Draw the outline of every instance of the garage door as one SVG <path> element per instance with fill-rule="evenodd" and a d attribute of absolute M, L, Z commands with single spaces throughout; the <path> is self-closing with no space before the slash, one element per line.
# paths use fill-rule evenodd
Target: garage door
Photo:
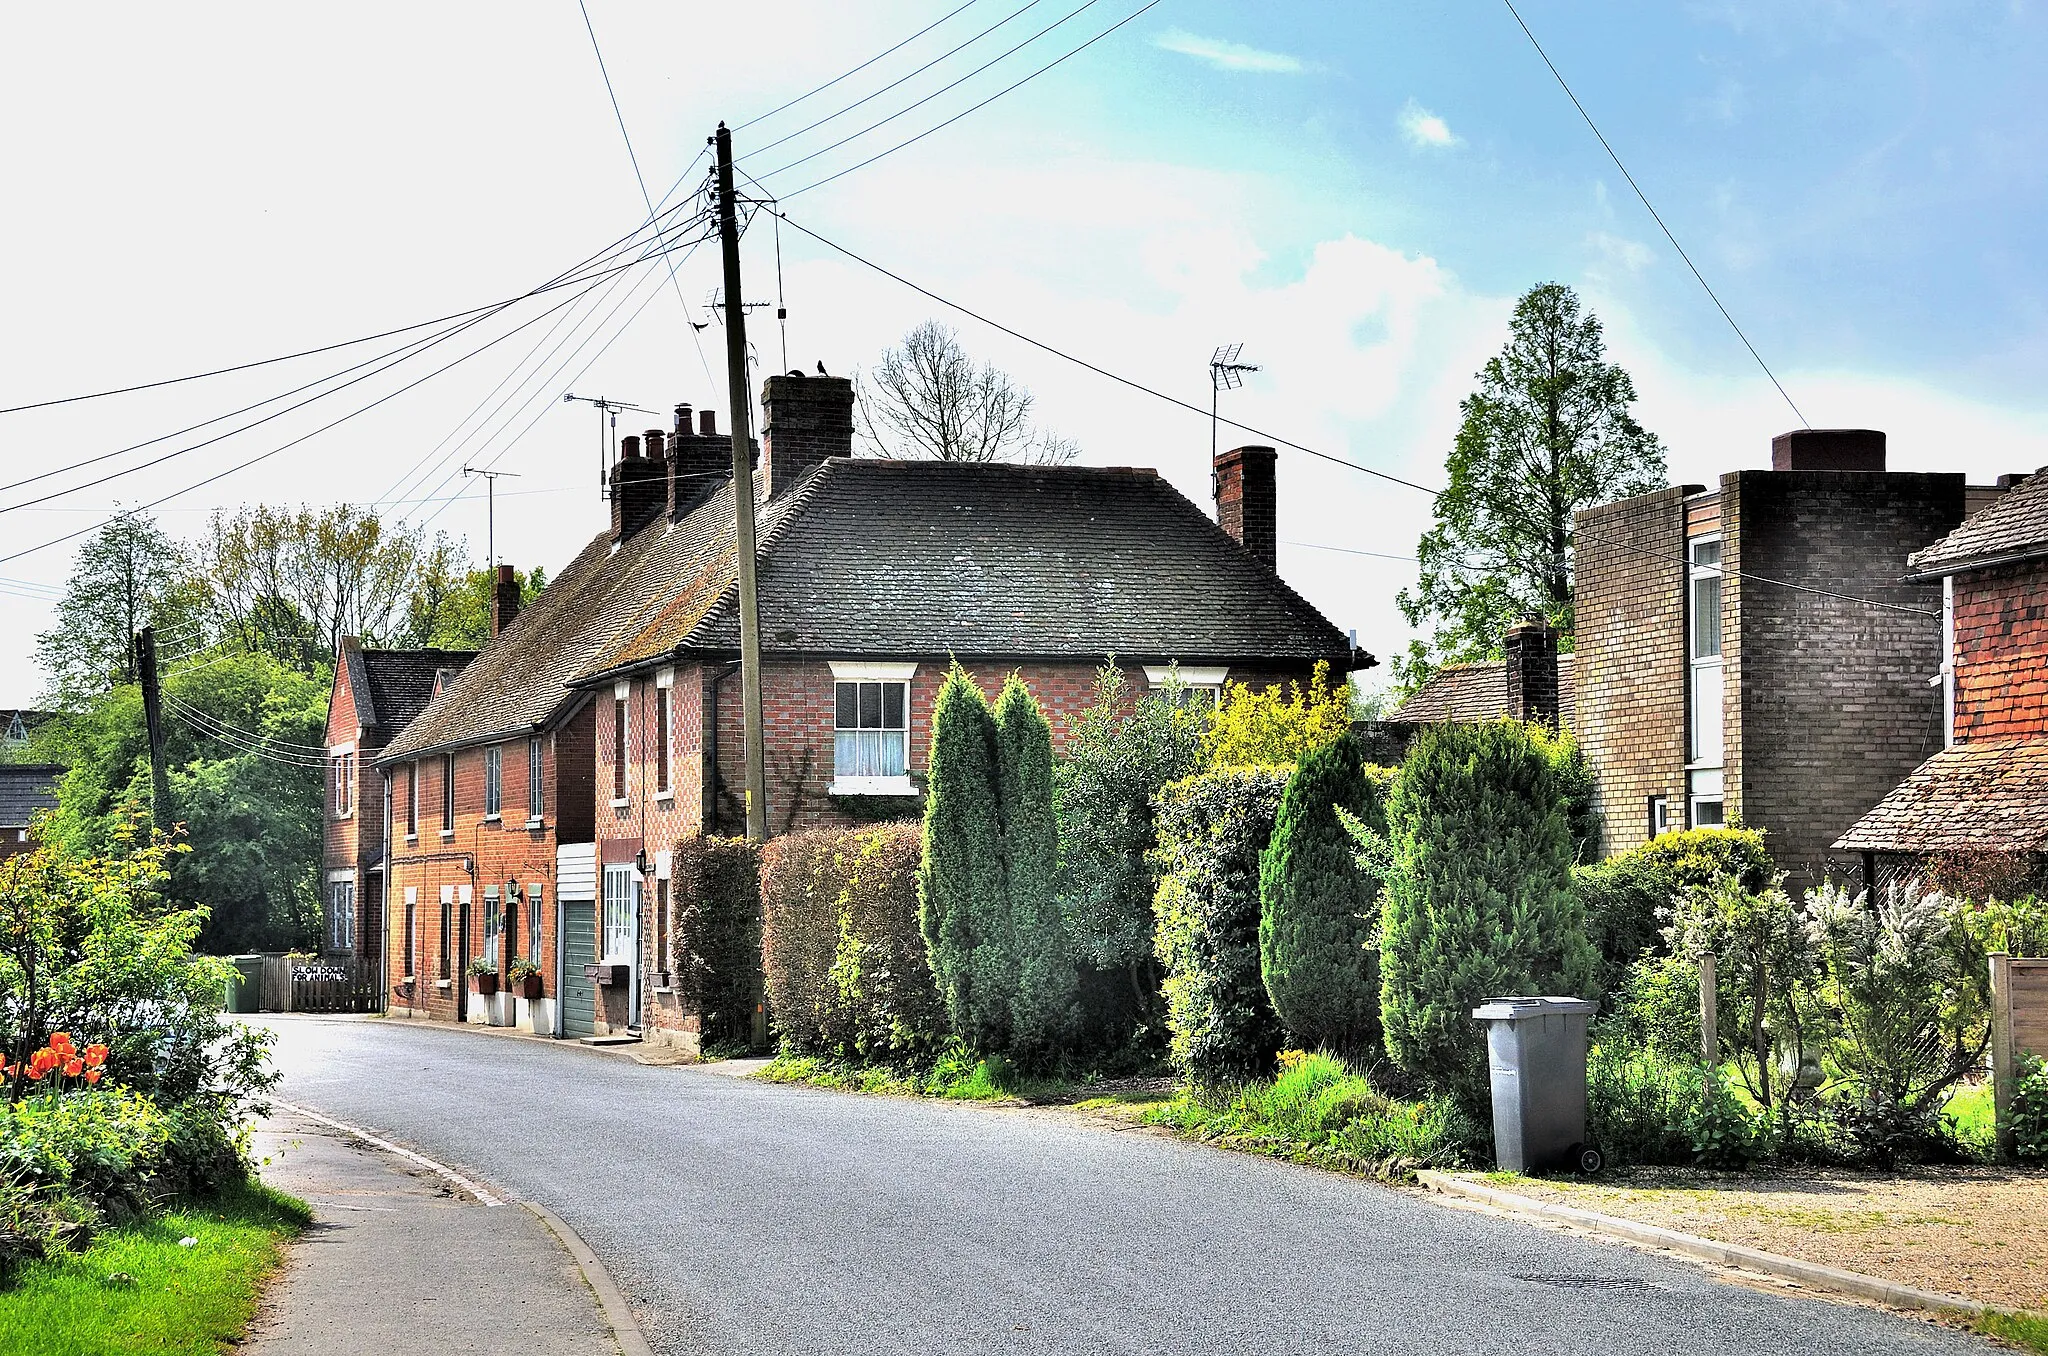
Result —
<path fill-rule="evenodd" d="M 596 989 L 593 981 L 586 976 L 586 968 L 597 963 L 596 907 L 592 901 L 563 902 L 563 978 L 561 986 L 564 1032 L 569 1039 L 594 1036 Z"/>

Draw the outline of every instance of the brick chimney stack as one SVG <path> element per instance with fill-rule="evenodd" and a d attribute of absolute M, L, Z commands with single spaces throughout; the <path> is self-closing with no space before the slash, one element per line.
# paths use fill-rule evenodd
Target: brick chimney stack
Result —
<path fill-rule="evenodd" d="M 731 436 L 715 434 L 715 414 L 709 409 L 701 411 L 702 431 L 692 425 L 693 408 L 685 404 L 676 406 L 674 430 L 668 441 L 667 472 L 667 510 L 670 521 L 678 523 L 712 496 L 731 476 Z"/>
<path fill-rule="evenodd" d="M 1819 471 L 1882 472 L 1886 470 L 1886 435 L 1883 431 L 1867 429 L 1801 429 L 1775 436 L 1772 440 L 1772 469 L 1776 471 Z"/>
<path fill-rule="evenodd" d="M 769 499 L 781 496 L 803 475 L 829 458 L 852 456 L 854 393 L 849 378 L 793 374 L 769 376 L 763 388 L 763 443 Z"/>
<path fill-rule="evenodd" d="M 1540 722 L 1555 728 L 1559 725 L 1560 707 L 1558 660 L 1559 633 L 1542 620 L 1532 619 L 1510 628 L 1503 638 L 1503 650 L 1506 661 L 1507 700 L 1508 715 L 1519 720 Z"/>
<path fill-rule="evenodd" d="M 1216 455 L 1213 480 L 1218 525 L 1260 563 L 1277 574 L 1277 499 L 1276 472 L 1277 452 L 1273 447 L 1243 446 Z"/>
<path fill-rule="evenodd" d="M 641 456 L 641 438 L 629 435 L 621 439 L 621 458 L 611 471 L 612 541 L 621 542 L 661 515 L 666 499 L 666 469 L 661 461 Z"/>
<path fill-rule="evenodd" d="M 491 627 L 491 635 L 496 636 L 511 622 L 521 608 L 521 588 L 513 566 L 509 564 L 499 564 L 494 585 Z"/>

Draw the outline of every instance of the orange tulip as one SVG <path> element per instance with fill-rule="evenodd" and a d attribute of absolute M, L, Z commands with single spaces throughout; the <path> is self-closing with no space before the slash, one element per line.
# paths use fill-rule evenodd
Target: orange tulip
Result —
<path fill-rule="evenodd" d="M 102 1070 L 95 1068 L 87 1071 L 85 1075 L 85 1079 L 89 1085 L 96 1085 L 100 1080 L 102 1076 Z"/>
<path fill-rule="evenodd" d="M 81 1059 L 74 1057 L 66 1061 L 63 1067 L 63 1074 L 67 1077 L 77 1077 L 81 1075 L 85 1067 Z"/>
<path fill-rule="evenodd" d="M 91 1068 L 96 1068 L 104 1064 L 109 1053 L 109 1047 L 104 1044 L 92 1044 L 85 1049 L 83 1056 L 86 1065 Z"/>
<path fill-rule="evenodd" d="M 51 1036 L 49 1042 L 49 1048 L 61 1055 L 66 1055 L 73 1053 L 75 1049 L 72 1038 L 69 1033 L 60 1031 Z"/>

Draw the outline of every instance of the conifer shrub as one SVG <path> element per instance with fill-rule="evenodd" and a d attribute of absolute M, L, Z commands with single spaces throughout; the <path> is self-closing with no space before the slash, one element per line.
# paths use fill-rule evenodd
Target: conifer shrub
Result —
<path fill-rule="evenodd" d="M 1484 1036 L 1470 1012 L 1488 997 L 1539 993 L 1583 995 L 1596 980 L 1597 964 L 1569 878 L 1573 855 L 1568 802 L 1553 759 L 1519 721 L 1449 725 L 1424 731 L 1405 762 L 1386 811 L 1392 864 L 1382 897 L 1381 1006 L 1387 1052 L 1406 1073 L 1474 1108 L 1486 1105 L 1487 1084 Z"/>
<path fill-rule="evenodd" d="M 1041 1059 L 1063 1046 L 1074 1030 L 1077 975 L 1058 896 L 1059 842 L 1054 806 L 1052 734 L 1039 706 L 1022 679 L 1013 673 L 1005 684 L 994 711 L 998 750 L 1003 858 L 1015 976 L 1010 1025 L 1013 1049 L 1026 1058 Z"/>
<path fill-rule="evenodd" d="M 785 1046 L 806 1053 L 835 1051 L 847 1043 L 849 1033 L 838 1006 L 831 976 L 840 941 L 838 902 L 844 883 L 836 864 L 843 830 L 809 829 L 771 840 L 762 851 L 760 873 L 762 916 L 762 958 L 771 1024 Z"/>
<path fill-rule="evenodd" d="M 1213 1084 L 1264 1073 L 1281 1044 L 1282 1031 L 1262 979 L 1259 945 L 1259 861 L 1270 839 L 1289 770 L 1283 767 L 1239 767 L 1174 781 L 1159 792 L 1155 860 L 1161 879 L 1154 901 L 1156 951 L 1163 970 L 1171 1059 L 1191 1082 Z"/>
<path fill-rule="evenodd" d="M 998 1051 L 1008 1048 L 1017 973 L 1003 860 L 999 759 L 994 718 L 978 685 L 955 663 L 934 702 L 918 885 L 921 927 L 933 973 L 944 998 L 953 1032 L 975 1050 Z"/>
<path fill-rule="evenodd" d="M 1379 1049 L 1379 982 L 1376 946 L 1378 882 L 1355 864 L 1353 838 L 1336 814 L 1340 806 L 1378 833 L 1386 830 L 1385 808 L 1377 781 L 1368 775 L 1361 742 L 1349 734 L 1302 757 L 1282 796 L 1272 837 L 1260 860 L 1261 919 L 1259 937 L 1263 981 L 1276 1013 L 1298 1045 L 1350 1054 L 1373 1054 Z"/>
<path fill-rule="evenodd" d="M 946 1012 L 932 975 L 919 925 L 917 878 L 922 836 L 919 825 L 905 822 L 843 832 L 833 857 L 834 874 L 843 882 L 836 902 L 838 941 L 830 973 L 834 1001 L 844 1020 L 826 1023 L 844 1029 L 844 1043 L 839 1054 L 867 1060 L 916 1059 L 936 1051 L 947 1039 Z"/>
<path fill-rule="evenodd" d="M 707 1046 L 734 1044 L 749 1039 L 763 956 L 759 852 L 744 838 L 694 836 L 678 841 L 673 852 L 671 892 L 671 980 L 683 1008 L 699 1016 L 701 1042 Z"/>

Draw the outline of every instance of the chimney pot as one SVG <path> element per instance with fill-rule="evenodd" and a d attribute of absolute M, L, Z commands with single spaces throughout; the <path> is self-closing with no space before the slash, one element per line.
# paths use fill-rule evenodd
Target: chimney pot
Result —
<path fill-rule="evenodd" d="M 695 432 L 691 427 L 691 406 L 680 404 L 677 408 L 677 432 L 668 442 L 666 475 L 667 485 L 667 512 L 671 522 L 679 522 L 704 503 L 732 476 L 731 436 Z M 706 410 L 700 412 L 706 426 L 712 422 L 712 411 Z"/>
<path fill-rule="evenodd" d="M 520 609 L 522 601 L 521 590 L 514 567 L 509 564 L 499 564 L 494 585 L 491 632 L 494 637 L 509 624 Z"/>
<path fill-rule="evenodd" d="M 808 472 L 830 458 L 852 456 L 854 390 L 850 378 L 800 375 L 773 375 L 765 381 L 762 399 L 764 413 L 763 444 L 768 498 L 778 498 Z"/>
<path fill-rule="evenodd" d="M 692 406 L 687 403 L 680 403 L 675 407 L 674 436 L 680 438 L 691 436 L 694 431 Z"/>
<path fill-rule="evenodd" d="M 705 437 L 716 436 L 717 432 L 715 411 L 707 408 L 698 412 L 699 424 L 699 435 Z"/>
<path fill-rule="evenodd" d="M 656 428 L 646 430 L 644 434 L 643 455 L 653 459 L 659 460 L 665 457 L 665 430 Z"/>
<path fill-rule="evenodd" d="M 621 445 L 620 454 L 622 459 L 638 458 L 641 454 L 641 439 L 636 435 L 626 435 L 620 441 Z"/>
<path fill-rule="evenodd" d="M 1218 525 L 1270 571 L 1277 573 L 1277 523 L 1276 448 L 1248 445 L 1220 453 L 1215 457 L 1213 481 Z"/>
<path fill-rule="evenodd" d="M 1777 435 L 1772 440 L 1772 469 L 1778 471 L 1882 472 L 1886 470 L 1886 435 L 1883 431 L 1867 429 L 1801 429 Z"/>

